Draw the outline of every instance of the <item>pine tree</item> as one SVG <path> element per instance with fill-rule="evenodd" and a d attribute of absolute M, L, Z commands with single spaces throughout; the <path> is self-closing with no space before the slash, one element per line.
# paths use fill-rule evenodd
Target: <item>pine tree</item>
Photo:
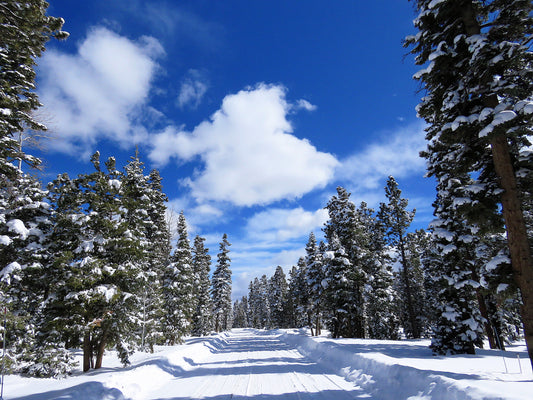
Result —
<path fill-rule="evenodd" d="M 288 293 L 288 286 L 285 274 L 281 266 L 278 266 L 275 271 L 274 275 L 270 278 L 268 295 L 271 314 L 271 328 L 287 328 L 288 326 L 286 305 Z"/>
<path fill-rule="evenodd" d="M 104 351 L 110 344 L 115 346 L 123 363 L 128 364 L 128 358 L 134 347 L 135 334 L 138 330 L 138 294 L 143 287 L 139 278 L 142 269 L 135 263 L 142 255 L 142 250 L 138 239 L 130 232 L 126 216 L 126 205 L 121 188 L 121 174 L 116 168 L 114 158 L 109 158 L 105 164 L 108 172 L 101 171 L 98 152 L 91 157 L 96 172 L 81 175 L 73 181 L 65 175 L 58 178 L 50 187 L 51 197 L 56 205 L 56 227 L 51 238 L 56 250 L 52 267 L 55 271 L 50 287 L 54 291 L 48 302 L 46 311 L 50 317 L 47 333 L 61 332 L 62 337 L 68 344 L 83 344 L 83 371 L 101 367 Z"/>
<path fill-rule="evenodd" d="M 416 320 L 419 325 L 421 336 L 426 337 L 430 334 L 432 321 L 430 304 L 431 298 L 426 291 L 428 278 L 424 271 L 424 253 L 430 250 L 431 244 L 431 239 L 429 234 L 423 230 L 418 230 L 415 232 L 408 232 L 406 238 L 406 252 L 407 262 L 409 266 L 407 279 L 403 274 L 406 272 L 399 270 L 395 275 L 395 286 L 399 301 L 398 312 L 401 323 L 405 328 L 409 323 L 408 307 L 406 302 L 407 296 L 407 291 L 404 282 L 408 280 L 410 288 L 410 293 L 416 293 L 416 296 L 412 296 L 413 307 L 416 312 Z"/>
<path fill-rule="evenodd" d="M 306 259 L 307 281 L 309 288 L 314 324 L 314 333 L 319 336 L 321 332 L 321 327 L 322 311 L 324 299 L 324 288 L 322 284 L 325 278 L 323 256 L 326 250 L 326 245 L 322 242 L 318 246 L 314 233 L 310 233 L 306 248 Z"/>
<path fill-rule="evenodd" d="M 233 328 L 245 328 L 249 327 L 249 314 L 248 301 L 246 296 L 244 296 L 239 300 L 235 300 L 233 307 Z"/>
<path fill-rule="evenodd" d="M 217 255 L 217 265 L 212 277 L 212 287 L 213 311 L 215 322 L 215 328 L 216 332 L 231 329 L 231 309 L 232 305 L 231 298 L 231 275 L 230 264 L 231 260 L 228 255 L 230 243 L 228 241 L 227 234 L 224 234 L 220 246 L 219 252 Z"/>
<path fill-rule="evenodd" d="M 164 305 L 166 316 L 163 325 L 164 334 L 167 342 L 173 345 L 182 341 L 182 337 L 190 332 L 192 328 L 192 321 L 193 315 L 196 310 L 196 300 L 193 293 L 194 289 L 194 275 L 192 261 L 192 255 L 188 237 L 186 221 L 183 211 L 179 214 L 177 226 L 178 238 L 174 253 L 171 258 L 171 262 L 167 267 L 165 271 L 163 286 L 163 291 Z"/>
<path fill-rule="evenodd" d="M 328 324 L 333 338 L 344 337 L 353 337 L 356 330 L 358 329 L 357 313 L 354 309 L 359 303 L 357 297 L 358 293 L 353 290 L 359 277 L 354 275 L 354 269 L 347 254 L 336 233 L 334 231 L 329 241 L 329 250 L 326 254 L 327 264 L 327 270 L 325 282 L 326 286 L 327 306 L 329 315 Z"/>
<path fill-rule="evenodd" d="M 296 266 L 292 266 L 291 270 L 289 272 L 288 286 L 287 305 L 286 304 L 288 323 L 290 327 L 300 327 L 298 320 L 297 313 L 298 303 L 297 284 L 298 270 Z"/>
<path fill-rule="evenodd" d="M 378 217 L 385 230 L 385 233 L 388 244 L 396 249 L 398 254 L 398 260 L 401 266 L 400 269 L 401 285 L 403 290 L 400 292 L 402 296 L 401 300 L 402 314 L 406 316 L 403 320 L 404 333 L 410 338 L 420 338 L 422 333 L 421 319 L 420 314 L 421 310 L 415 307 L 415 296 L 419 296 L 414 290 L 411 278 L 412 274 L 408 256 L 407 231 L 415 215 L 415 210 L 409 211 L 406 209 L 408 205 L 408 200 L 401 197 L 401 191 L 394 177 L 389 176 L 385 189 L 385 193 L 389 204 L 381 203 Z"/>
<path fill-rule="evenodd" d="M 365 240 L 361 242 L 366 249 L 365 256 L 363 260 L 367 274 L 367 283 L 365 287 L 364 294 L 366 305 L 368 333 L 368 338 L 385 339 L 398 339 L 399 331 L 399 319 L 397 313 L 397 295 L 393 283 L 393 274 L 384 233 L 384 226 L 374 214 L 374 210 L 367 207 L 366 203 L 362 202 L 357 210 L 357 218 L 365 229 L 358 234 Z"/>
<path fill-rule="evenodd" d="M 343 264 L 345 268 L 350 270 L 342 273 L 334 272 L 350 280 L 351 290 L 349 294 L 351 305 L 350 309 L 345 311 L 353 314 L 348 317 L 350 332 L 344 331 L 343 336 L 364 338 L 366 334 L 366 304 L 364 296 L 365 289 L 368 279 L 368 274 L 372 258 L 370 251 L 367 233 L 367 227 L 363 226 L 364 222 L 357 213 L 355 204 L 349 200 L 350 194 L 343 187 L 337 187 L 337 196 L 333 196 L 326 206 L 330 219 L 323 228 L 330 247 L 330 251 L 343 251 L 349 262 Z M 339 243 L 332 243 L 334 237 Z M 340 268 L 341 264 L 335 267 Z"/>
<path fill-rule="evenodd" d="M 193 268 L 195 277 L 194 294 L 196 301 L 196 309 L 193 318 L 192 334 L 196 336 L 202 336 L 207 335 L 213 330 L 212 303 L 210 293 L 210 281 L 209 277 L 211 262 L 211 258 L 208 252 L 210 250 L 204 247 L 205 238 L 196 235 L 194 242 L 193 249 Z"/>
<path fill-rule="evenodd" d="M 0 186 L 4 186 L 6 179 L 12 180 L 17 178 L 17 168 L 12 162 L 16 160 L 26 162 L 33 166 L 41 164 L 39 159 L 22 152 L 19 142 L 20 135 L 27 129 L 36 130 L 46 130 L 45 126 L 34 119 L 31 113 L 41 106 L 38 96 L 35 90 L 35 71 L 36 59 L 41 56 L 50 37 L 61 39 L 68 37 L 68 33 L 62 31 L 63 19 L 45 15 L 49 4 L 42 0 L 20 1 L 8 0 L 0 2 L 0 86 L 1 90 L 0 103 Z"/>
<path fill-rule="evenodd" d="M 295 282 L 296 288 L 295 292 L 297 296 L 297 307 L 296 311 L 297 315 L 298 326 L 308 326 L 311 330 L 313 329 L 312 312 L 312 302 L 309 287 L 307 265 L 303 256 L 298 260 L 297 267 L 297 276 Z"/>
<path fill-rule="evenodd" d="M 439 184 L 443 189 L 450 178 L 462 179 L 464 174 L 476 179 L 475 186 L 486 191 L 486 198 L 466 218 L 496 222 L 500 209 L 496 203 L 500 202 L 507 233 L 514 278 L 520 290 L 523 304 L 522 317 L 529 354 L 533 364 L 533 267 L 532 251 L 528 238 L 527 216 L 523 214 L 527 208 L 521 183 L 521 174 L 517 174 L 521 151 L 530 145 L 531 125 L 533 117 L 531 100 L 533 92 L 533 56 L 529 44 L 533 29 L 532 4 L 530 0 L 455 1 L 441 1 L 419 0 L 415 3 L 420 14 L 414 23 L 419 30 L 418 35 L 407 38 L 406 45 L 411 45 L 418 65 L 430 64 L 414 76 L 422 81 L 427 93 L 418 107 L 418 112 L 429 124 L 427 131 L 428 149 L 424 154 L 428 161 L 429 174 L 436 177 Z M 533 166 L 529 158 L 520 168 L 531 172 Z"/>
<path fill-rule="evenodd" d="M 432 222 L 433 233 L 439 254 L 439 258 L 434 261 L 438 264 L 433 269 L 438 290 L 436 294 L 438 299 L 437 310 L 437 324 L 434 329 L 431 347 L 434 352 L 440 354 L 450 353 L 455 354 L 475 354 L 475 346 L 482 347 L 483 335 L 482 321 L 476 295 L 476 290 L 479 286 L 479 279 L 477 257 L 473 243 L 478 228 L 465 223 L 461 217 L 459 208 L 463 205 L 454 199 L 465 197 L 461 189 L 468 178 L 463 180 L 455 179 L 448 180 L 445 187 L 439 186 L 439 195 L 435 203 L 438 219 Z"/>
<path fill-rule="evenodd" d="M 142 343 L 143 347 L 147 347 L 153 351 L 153 345 L 164 343 L 164 334 L 162 328 L 162 322 L 164 318 L 163 279 L 165 268 L 170 264 L 171 246 L 170 241 L 171 237 L 170 230 L 166 218 L 166 208 L 165 204 L 168 200 L 162 189 L 162 179 L 158 171 L 154 169 L 150 172 L 147 182 L 147 195 L 148 199 L 147 210 L 146 241 L 146 251 L 149 256 L 146 274 L 148 279 L 142 294 L 143 311 L 142 313 L 144 333 Z"/>
<path fill-rule="evenodd" d="M 20 173 L 17 185 L 0 189 L 0 251 L 0 263 L 3 267 L 0 273 L 0 289 L 2 306 L 7 312 L 7 338 L 9 358 L 13 363 L 12 368 L 21 372 L 29 372 L 34 375 L 47 376 L 67 372 L 69 368 L 53 363 L 37 370 L 36 364 L 42 362 L 38 349 L 39 345 L 37 336 L 38 326 L 42 317 L 42 306 L 48 294 L 49 271 L 48 267 L 51 256 L 48 246 L 48 238 L 52 230 L 51 211 L 50 205 L 45 201 L 46 191 L 42 190 L 40 182 L 31 176 Z M 58 356 L 62 346 L 57 344 Z"/>

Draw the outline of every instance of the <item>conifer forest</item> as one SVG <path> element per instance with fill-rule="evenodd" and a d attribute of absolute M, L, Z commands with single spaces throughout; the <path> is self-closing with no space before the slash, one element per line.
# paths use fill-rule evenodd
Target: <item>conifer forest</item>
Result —
<path fill-rule="evenodd" d="M 40 377 L 68 376 L 76 367 L 71 349 L 83 351 L 83 371 L 102 368 L 104 351 L 115 348 L 126 367 L 133 352 L 151 352 L 155 346 L 180 344 L 188 336 L 203 336 L 236 328 L 278 329 L 308 327 L 315 336 L 327 329 L 332 338 L 409 339 L 430 338 L 434 354 L 474 354 L 487 340 L 490 348 L 503 349 L 511 342 L 524 338 L 533 361 L 533 50 L 533 3 L 529 0 L 419 0 L 411 2 L 416 9 L 416 35 L 406 37 L 403 43 L 421 69 L 415 76 L 423 93 L 416 113 L 425 121 L 427 147 L 421 154 L 427 164 L 427 176 L 435 180 L 434 219 L 426 229 L 411 228 L 416 212 L 402 195 L 401 180 L 391 175 L 382 184 L 386 200 L 373 210 L 364 201 L 357 205 L 346 188 L 339 186 L 324 207 L 329 217 L 320 232 L 310 232 L 299 261 L 289 269 L 273 265 L 275 273 L 251 278 L 246 296 L 232 299 L 231 237 L 224 233 L 212 259 L 203 236 L 189 237 L 186 208 L 177 215 L 169 213 L 163 179 L 157 169 L 147 170 L 138 150 L 125 165 L 118 165 L 114 157 L 103 159 L 98 151 L 90 156 L 87 170 L 75 176 L 64 173 L 45 183 L 35 174 L 44 160 L 32 155 L 25 141 L 48 129 L 36 116 L 41 104 L 35 88 L 37 66 L 49 40 L 69 40 L 62 17 L 49 17 L 45 0 L 0 0 L 0 304 L 3 322 L 1 342 L 6 349 L 6 371 Z"/>

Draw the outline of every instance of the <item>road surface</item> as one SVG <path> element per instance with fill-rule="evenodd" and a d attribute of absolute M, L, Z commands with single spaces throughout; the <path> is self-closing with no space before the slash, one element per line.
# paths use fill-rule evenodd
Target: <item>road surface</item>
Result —
<path fill-rule="evenodd" d="M 313 399 L 328 400 L 369 399 L 373 398 L 350 382 L 305 357 L 289 345 L 281 341 L 278 334 L 244 329 L 231 331 L 224 339 L 212 342 L 212 352 L 200 362 L 188 360 L 192 368 L 181 374 L 177 374 L 176 379 L 150 395 L 150 399 L 203 399 L 214 400 L 231 399 L 306 400 Z"/>

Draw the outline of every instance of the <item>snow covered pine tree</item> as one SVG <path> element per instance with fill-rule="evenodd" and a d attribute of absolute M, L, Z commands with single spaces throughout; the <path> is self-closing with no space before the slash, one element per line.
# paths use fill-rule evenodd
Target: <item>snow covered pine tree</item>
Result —
<path fill-rule="evenodd" d="M 467 174 L 474 178 L 489 198 L 501 203 L 516 283 L 520 289 L 523 303 L 521 315 L 530 358 L 533 364 L 533 270 L 531 248 L 528 242 L 526 221 L 523 212 L 523 192 L 519 192 L 521 176 L 531 174 L 532 164 L 521 165 L 521 174 L 516 173 L 518 155 L 529 146 L 533 119 L 533 54 L 530 49 L 530 42 L 533 31 L 532 2 L 528 0 L 455 1 L 435 0 L 416 0 L 416 6 L 419 13 L 414 25 L 420 30 L 417 35 L 406 38 L 405 44 L 412 47 L 412 53 L 416 54 L 416 64 L 428 66 L 415 74 L 415 79 L 421 80 L 427 93 L 418 107 L 418 114 L 428 122 L 427 138 L 430 142 L 425 156 L 428 160 L 429 174 L 436 177 L 442 188 L 446 187 L 443 181 Z M 468 218 L 486 217 L 486 210 L 476 209 L 480 212 L 471 212 Z M 495 205 L 492 209 L 496 214 L 500 209 Z"/>

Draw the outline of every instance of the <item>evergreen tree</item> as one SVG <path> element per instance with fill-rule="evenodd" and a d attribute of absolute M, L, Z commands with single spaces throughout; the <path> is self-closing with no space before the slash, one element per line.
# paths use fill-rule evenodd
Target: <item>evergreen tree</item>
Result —
<path fill-rule="evenodd" d="M 232 305 L 231 298 L 231 275 L 230 264 L 231 260 L 228 255 L 230 243 L 228 241 L 227 234 L 224 234 L 220 246 L 219 252 L 217 255 L 217 265 L 212 277 L 212 287 L 213 311 L 215 322 L 215 328 L 216 332 L 231 329 L 231 309 Z"/>
<path fill-rule="evenodd" d="M 401 323 L 404 327 L 409 325 L 410 317 L 408 313 L 409 308 L 406 301 L 408 297 L 406 287 L 404 283 L 407 279 L 409 283 L 410 293 L 417 295 L 410 297 L 413 303 L 413 307 L 416 312 L 416 320 L 419 325 L 421 336 L 426 337 L 430 334 L 432 323 L 432 315 L 430 303 L 432 297 L 427 294 L 427 277 L 425 273 L 424 262 L 424 253 L 429 251 L 431 246 L 431 237 L 423 230 L 418 230 L 415 232 L 409 232 L 405 238 L 407 263 L 409 266 L 407 277 L 404 276 L 405 271 L 399 270 L 395 275 L 395 286 L 398 297 L 398 312 Z"/>
<path fill-rule="evenodd" d="M 262 328 L 262 316 L 261 316 L 264 299 L 261 290 L 259 280 L 256 276 L 253 281 L 250 282 L 249 287 L 248 301 L 250 316 L 250 323 L 251 327 L 256 328 Z"/>
<path fill-rule="evenodd" d="M 401 192 L 394 177 L 389 176 L 385 189 L 385 193 L 389 204 L 381 203 L 378 217 L 385 230 L 386 239 L 389 245 L 395 248 L 398 254 L 398 260 L 400 264 L 400 275 L 402 291 L 399 293 L 402 295 L 401 302 L 401 314 L 404 315 L 403 322 L 404 332 L 408 338 L 420 338 L 422 333 L 421 309 L 415 308 L 415 297 L 418 296 L 413 287 L 411 267 L 408 256 L 407 231 L 415 215 L 415 210 L 407 211 L 408 200 L 401 197 Z"/>
<path fill-rule="evenodd" d="M 298 260 L 297 267 L 297 276 L 295 280 L 295 286 L 296 284 L 295 292 L 297 296 L 297 310 L 296 308 L 298 327 L 307 326 L 312 330 L 313 328 L 312 313 L 313 308 L 309 287 L 307 265 L 303 256 Z"/>
<path fill-rule="evenodd" d="M 321 327 L 322 311 L 324 299 L 324 288 L 322 284 L 325 278 L 323 256 L 326 250 L 326 245 L 322 242 L 318 246 L 314 233 L 310 233 L 306 248 L 306 257 L 307 281 L 309 288 L 314 324 L 314 333 L 319 336 L 321 332 Z"/>
<path fill-rule="evenodd" d="M 50 37 L 61 39 L 68 37 L 68 33 L 61 30 L 64 19 L 45 15 L 49 4 L 42 0 L 19 1 L 13 0 L 0 1 L 0 88 L 1 92 L 0 101 L 0 187 L 4 187 L 6 180 L 17 180 L 17 168 L 12 161 L 24 161 L 33 166 L 40 165 L 40 159 L 22 152 L 19 140 L 22 134 L 26 129 L 37 130 L 46 130 L 45 126 L 34 119 L 31 113 L 41 107 L 35 88 L 35 71 L 36 59 L 41 56 Z"/>
<path fill-rule="evenodd" d="M 446 188 L 446 181 L 452 178 L 462 179 L 465 174 L 478 181 L 472 184 L 486 192 L 484 201 L 473 205 L 469 214 L 462 216 L 483 223 L 498 223 L 499 201 L 506 228 L 514 278 L 522 296 L 522 317 L 529 355 L 533 363 L 533 267 L 532 248 L 528 241 L 527 206 L 521 182 L 524 170 L 529 175 L 533 167 L 531 158 L 519 165 L 521 150 L 529 147 L 532 123 L 531 102 L 533 91 L 533 56 L 529 44 L 533 30 L 533 5 L 530 0 L 446 1 L 417 0 L 416 5 L 420 15 L 414 22 L 420 33 L 406 39 L 406 45 L 411 45 L 417 64 L 428 66 L 414 76 L 420 79 L 427 94 L 418 106 L 418 112 L 429 124 L 427 131 L 428 149 L 424 154 L 428 161 L 428 174 L 435 176 L 442 191 Z M 519 166 L 522 172 L 517 174 Z"/>
<path fill-rule="evenodd" d="M 287 307 L 286 305 L 287 313 L 288 323 L 290 327 L 300 327 L 297 314 L 298 302 L 298 295 L 297 291 L 298 283 L 297 285 L 298 278 L 298 270 L 296 266 L 293 266 L 289 272 L 288 286 Z"/>
<path fill-rule="evenodd" d="M 13 363 L 10 367 L 14 370 L 40 376 L 51 376 L 68 372 L 69 366 L 63 364 L 65 354 L 64 347 L 57 343 L 56 362 L 52 353 L 47 355 L 48 361 L 41 359 L 44 355 L 39 350 L 38 330 L 43 316 L 43 304 L 49 293 L 48 284 L 51 272 L 48 267 L 51 257 L 48 245 L 48 239 L 52 228 L 51 211 L 50 206 L 46 201 L 46 191 L 42 190 L 40 182 L 31 176 L 20 173 L 17 186 L 0 188 L 0 261 L 1 269 L 0 274 L 0 290 L 2 307 L 7 313 L 7 329 L 8 359 Z"/>
<path fill-rule="evenodd" d="M 288 328 L 286 304 L 288 295 L 288 286 L 285 274 L 281 266 L 277 266 L 274 274 L 271 278 L 269 284 L 269 291 L 268 295 L 271 314 L 271 320 L 272 328 Z"/>
<path fill-rule="evenodd" d="M 478 266 L 474 242 L 476 233 L 478 228 L 465 223 L 461 218 L 460 205 L 453 199 L 462 198 L 461 191 L 464 182 L 457 179 L 450 179 L 444 189 L 439 186 L 439 195 L 436 202 L 436 214 L 440 217 L 432 223 L 434 239 L 437 245 L 439 256 L 433 269 L 437 286 L 437 324 L 434 329 L 431 347 L 434 352 L 440 354 L 450 353 L 455 354 L 468 353 L 475 354 L 475 346 L 482 347 L 483 335 L 482 321 L 476 296 L 476 290 L 479 286 L 479 276 L 476 266 Z"/>
<path fill-rule="evenodd" d="M 349 293 L 350 299 L 345 299 L 351 303 L 350 309 L 344 312 L 354 313 L 348 317 L 350 332 L 344 331 L 343 336 L 364 338 L 366 334 L 365 285 L 367 284 L 370 265 L 373 261 L 369 246 L 367 227 L 363 225 L 364 221 L 357 213 L 355 204 L 349 200 L 350 194 L 343 187 L 337 187 L 337 196 L 333 196 L 326 206 L 330 219 L 323 228 L 330 247 L 330 251 L 342 251 L 349 262 L 336 265 L 336 268 L 342 268 L 351 269 L 344 272 L 337 271 L 333 272 L 350 280 L 351 289 Z M 334 237 L 339 243 L 332 243 Z M 345 290 L 341 291 L 348 294 Z"/>
<path fill-rule="evenodd" d="M 152 352 L 154 344 L 164 344 L 164 334 L 162 328 L 162 322 L 165 314 L 163 292 L 163 280 L 165 268 L 169 265 L 171 252 L 171 236 L 169 227 L 166 220 L 166 208 L 165 204 L 168 200 L 162 189 L 162 179 L 158 171 L 154 169 L 150 172 L 147 182 L 147 192 L 148 202 L 147 206 L 146 249 L 148 255 L 147 280 L 142 296 L 143 300 L 143 321 L 144 333 L 142 343 L 143 347 L 147 346 Z"/>
<path fill-rule="evenodd" d="M 190 332 L 193 315 L 196 310 L 196 300 L 193 293 L 194 289 L 194 275 L 192 261 L 192 256 L 185 217 L 183 211 L 179 214 L 177 226 L 178 238 L 175 251 L 171 258 L 171 262 L 165 270 L 163 289 L 164 306 L 166 314 L 163 324 L 163 330 L 167 343 L 173 344 L 182 342 L 182 337 Z"/>
<path fill-rule="evenodd" d="M 211 258 L 208 252 L 210 250 L 204 247 L 205 238 L 196 235 L 194 242 L 193 251 L 193 267 L 195 279 L 194 291 L 194 295 L 196 299 L 196 309 L 193 318 L 192 334 L 196 336 L 202 336 L 207 335 L 213 330 L 212 303 L 210 293 L 210 280 L 209 276 L 211 263 Z"/>
<path fill-rule="evenodd" d="M 353 290 L 359 277 L 354 275 L 355 269 L 353 269 L 349 258 L 336 233 L 333 232 L 329 242 L 329 250 L 326 254 L 327 263 L 327 270 L 325 282 L 326 286 L 327 306 L 329 314 L 328 327 L 331 332 L 333 338 L 344 337 L 353 337 L 354 330 L 358 329 L 357 312 L 353 309 L 359 304 L 356 296 L 359 294 Z"/>
<path fill-rule="evenodd" d="M 367 276 L 367 283 L 365 287 L 364 294 L 366 306 L 368 334 L 369 338 L 386 339 L 398 339 L 399 329 L 399 319 L 397 313 L 397 294 L 394 289 L 392 268 L 385 239 L 383 224 L 374 215 L 374 210 L 367 207 L 366 203 L 362 202 L 356 211 L 357 218 L 365 229 L 359 233 L 361 237 L 360 242 L 364 245 L 365 253 L 363 260 Z"/>
<path fill-rule="evenodd" d="M 76 180 L 70 180 L 67 175 L 60 176 L 50 187 L 52 203 L 56 204 L 57 218 L 51 240 L 55 247 L 55 258 L 52 265 L 54 272 L 49 288 L 54 291 L 47 303 L 48 327 L 44 329 L 49 336 L 58 331 L 67 343 L 77 345 L 83 342 L 83 371 L 101 367 L 104 350 L 111 345 L 115 346 L 123 363 L 128 365 L 128 357 L 133 348 L 138 327 L 139 293 L 142 288 L 140 267 L 134 262 L 142 256 L 142 249 L 138 239 L 129 230 L 119 171 L 116 170 L 114 158 L 109 158 L 106 163 L 107 173 L 100 169 L 99 152 L 91 157 L 96 172 L 80 175 Z"/>
<path fill-rule="evenodd" d="M 249 314 L 248 301 L 246 296 L 242 296 L 241 300 L 235 300 L 233 308 L 233 328 L 245 328 L 249 327 Z"/>

